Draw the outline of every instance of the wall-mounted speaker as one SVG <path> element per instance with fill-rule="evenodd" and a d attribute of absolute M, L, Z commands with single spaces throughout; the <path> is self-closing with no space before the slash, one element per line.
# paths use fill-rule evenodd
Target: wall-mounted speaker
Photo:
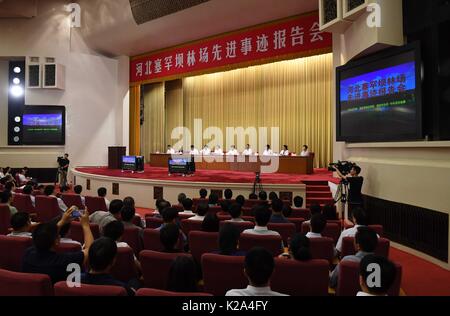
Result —
<path fill-rule="evenodd" d="M 41 88 L 41 65 L 39 64 L 28 64 L 27 69 L 27 88 L 33 89 L 37 88 Z"/>
<path fill-rule="evenodd" d="M 46 63 L 43 67 L 43 88 L 52 89 L 57 89 L 64 90 L 65 88 L 65 66 L 60 64 L 54 63 Z"/>

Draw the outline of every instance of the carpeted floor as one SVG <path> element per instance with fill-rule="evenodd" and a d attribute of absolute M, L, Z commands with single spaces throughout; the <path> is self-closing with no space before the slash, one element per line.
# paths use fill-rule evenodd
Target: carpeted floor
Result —
<path fill-rule="evenodd" d="M 164 180 L 171 181 L 204 182 L 242 183 L 253 183 L 256 175 L 252 172 L 221 171 L 213 170 L 197 170 L 193 176 L 187 177 L 182 177 L 178 175 L 169 176 L 166 168 L 153 167 L 146 165 L 143 173 L 124 173 L 119 170 L 111 170 L 106 167 L 77 167 L 76 170 L 80 172 L 98 175 L 138 179 Z M 314 174 L 310 175 L 299 175 L 275 173 L 276 174 L 262 174 L 261 179 L 262 183 L 271 184 L 298 184 L 305 180 L 329 181 L 336 182 L 340 181 L 333 177 L 332 173 L 325 169 L 315 169 Z"/>

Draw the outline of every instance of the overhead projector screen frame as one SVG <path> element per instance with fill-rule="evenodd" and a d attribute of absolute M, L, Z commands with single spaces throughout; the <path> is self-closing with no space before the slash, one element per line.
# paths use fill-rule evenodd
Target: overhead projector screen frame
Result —
<path fill-rule="evenodd" d="M 386 50 L 358 60 L 350 62 L 345 65 L 336 68 L 336 141 L 352 143 L 375 142 L 390 142 L 417 141 L 423 139 L 422 98 L 422 63 L 420 45 L 419 41 L 403 46 Z M 395 134 L 395 130 L 391 131 L 387 131 L 381 134 L 375 135 L 358 135 L 348 136 L 342 134 L 341 115 L 341 79 L 342 73 L 348 72 L 355 69 L 365 67 L 370 69 L 370 66 L 380 63 L 384 60 L 388 61 L 397 56 L 400 56 L 411 52 L 414 56 L 415 68 L 415 77 L 416 81 L 415 86 L 416 105 L 415 110 L 416 110 L 415 131 L 409 134 Z M 369 70 L 364 73 L 370 73 Z"/>

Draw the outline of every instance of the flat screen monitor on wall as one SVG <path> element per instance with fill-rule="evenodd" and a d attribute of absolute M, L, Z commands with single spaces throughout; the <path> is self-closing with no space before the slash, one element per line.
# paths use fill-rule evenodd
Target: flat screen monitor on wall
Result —
<path fill-rule="evenodd" d="M 422 139 L 422 116 L 421 67 L 420 46 L 415 43 L 399 48 L 391 49 L 337 68 L 337 101 L 337 140 L 349 142 L 411 141 Z"/>
<path fill-rule="evenodd" d="M 24 111 L 22 120 L 23 124 L 23 145 L 65 145 L 65 107 L 61 106 L 27 106 Z"/>

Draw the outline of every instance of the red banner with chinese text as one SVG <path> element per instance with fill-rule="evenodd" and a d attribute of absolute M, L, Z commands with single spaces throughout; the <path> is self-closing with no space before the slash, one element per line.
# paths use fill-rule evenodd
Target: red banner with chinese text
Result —
<path fill-rule="evenodd" d="M 287 20 L 236 32 L 163 51 L 151 53 L 144 57 L 137 57 L 132 59 L 130 67 L 130 84 L 135 84 L 143 82 L 160 81 L 169 78 L 183 77 L 189 74 L 197 74 L 232 68 L 237 68 L 241 65 L 255 64 L 283 59 L 291 57 L 312 55 L 332 48 L 332 37 L 330 33 L 319 32 L 319 18 L 318 13 L 308 15 L 301 16 Z"/>

